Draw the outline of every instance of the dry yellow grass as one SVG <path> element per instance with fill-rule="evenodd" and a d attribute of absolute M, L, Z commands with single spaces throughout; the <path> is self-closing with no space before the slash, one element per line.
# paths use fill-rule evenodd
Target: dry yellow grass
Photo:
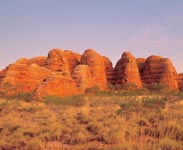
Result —
<path fill-rule="evenodd" d="M 12 100 L 0 99 L 0 149 L 5 150 L 12 150 L 17 149 L 26 150 L 47 149 L 58 150 L 85 150 L 89 149 L 104 150 L 183 150 L 183 104 L 178 97 L 170 95 L 166 97 L 157 95 L 145 96 L 117 95 L 113 95 L 81 96 L 74 98 L 74 102 L 70 99 L 67 98 L 68 102 L 60 102 L 56 101 L 44 103 L 45 102 L 28 102 L 21 100 Z"/>

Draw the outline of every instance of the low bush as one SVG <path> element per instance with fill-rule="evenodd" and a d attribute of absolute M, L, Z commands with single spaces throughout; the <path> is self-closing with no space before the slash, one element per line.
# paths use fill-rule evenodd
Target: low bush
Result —
<path fill-rule="evenodd" d="M 157 93 L 162 93 L 167 92 L 167 85 L 162 83 L 151 83 L 148 87 L 149 90 L 154 92 Z"/>
<path fill-rule="evenodd" d="M 166 101 L 161 97 L 153 97 L 151 98 L 147 97 L 143 97 L 142 102 L 142 106 L 146 108 L 150 108 L 153 109 L 153 108 L 157 109 L 161 109 L 165 108 Z"/>
<path fill-rule="evenodd" d="M 90 88 L 88 88 L 85 90 L 85 94 L 90 94 L 97 95 L 101 93 L 99 92 L 101 92 L 99 87 L 96 85 Z"/>
<path fill-rule="evenodd" d="M 124 100 L 119 102 L 120 109 L 117 110 L 117 114 L 120 115 L 129 116 L 130 114 L 130 113 L 134 112 L 138 112 L 139 111 L 139 107 L 140 105 L 138 100 L 132 99 L 128 99 L 130 100 Z"/>
<path fill-rule="evenodd" d="M 43 97 L 45 103 L 47 104 L 51 104 L 52 102 L 52 104 L 65 105 L 81 106 L 83 106 L 85 103 L 86 102 L 84 98 L 84 95 L 80 94 L 80 95 L 69 96 L 65 97 L 53 96 L 49 96 L 49 95 L 44 97 L 44 99 Z"/>

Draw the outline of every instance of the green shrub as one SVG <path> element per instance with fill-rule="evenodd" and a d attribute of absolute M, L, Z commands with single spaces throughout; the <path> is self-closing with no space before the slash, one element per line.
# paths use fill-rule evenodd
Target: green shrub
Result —
<path fill-rule="evenodd" d="M 166 101 L 163 99 L 159 97 L 154 97 L 150 98 L 148 97 L 144 97 L 142 100 L 142 106 L 148 108 L 152 108 L 161 109 L 165 108 Z"/>
<path fill-rule="evenodd" d="M 137 89 L 137 88 L 136 84 L 132 83 L 124 83 L 122 84 L 113 84 L 115 85 L 111 84 L 108 84 L 108 89 L 112 91 L 117 90 L 115 91 L 126 90 L 133 90 Z"/>
<path fill-rule="evenodd" d="M 85 103 L 86 102 L 84 98 L 84 95 L 80 94 L 80 95 L 69 96 L 65 97 L 53 96 L 49 96 L 49 95 L 44 97 L 44 99 L 43 97 L 45 103 L 48 104 L 50 103 L 62 105 L 68 105 L 79 106 L 83 106 Z"/>
<path fill-rule="evenodd" d="M 18 93 L 14 95 L 9 96 L 4 93 L 0 93 L 0 97 L 7 99 L 12 99 L 23 100 L 28 102 L 32 100 L 33 92 L 27 93 L 22 92 Z"/>
<path fill-rule="evenodd" d="M 132 112 L 138 112 L 139 110 L 139 101 L 138 100 L 134 100 L 128 99 L 130 100 L 124 100 L 119 102 L 120 109 L 117 110 L 117 114 L 120 115 L 127 115 L 131 113 Z"/>
<path fill-rule="evenodd" d="M 29 92 L 31 93 L 18 93 L 18 94 L 13 96 L 12 98 L 15 98 L 20 100 L 24 100 L 28 102 L 31 101 L 33 93 Z"/>
<path fill-rule="evenodd" d="M 157 93 L 166 92 L 167 92 L 167 85 L 162 83 L 151 83 L 148 88 L 150 89 L 148 90 L 150 90 Z"/>
<path fill-rule="evenodd" d="M 92 94 L 97 95 L 101 92 L 99 87 L 96 85 L 90 88 L 87 88 L 85 91 L 86 94 Z"/>

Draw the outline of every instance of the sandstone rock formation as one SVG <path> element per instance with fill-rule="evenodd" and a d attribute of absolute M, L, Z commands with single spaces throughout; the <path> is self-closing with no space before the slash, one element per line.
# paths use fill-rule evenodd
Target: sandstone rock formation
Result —
<path fill-rule="evenodd" d="M 51 71 L 48 70 L 48 69 L 41 67 L 36 64 L 32 64 L 30 65 L 26 63 L 28 62 L 22 59 L 10 65 L 4 70 L 4 72 L 1 76 L 0 89 L 1 93 L 6 93 L 6 95 L 15 95 L 19 93 L 29 93 L 34 91 L 34 90 L 37 86 L 39 84 L 47 77 L 51 75 Z"/>
<path fill-rule="evenodd" d="M 139 71 L 140 76 L 142 76 L 143 71 L 145 64 L 145 60 L 147 59 L 143 58 L 137 58 L 136 60 Z"/>
<path fill-rule="evenodd" d="M 139 72 L 136 61 L 135 57 L 129 52 L 124 52 L 122 55 L 121 59 L 118 61 L 114 69 L 114 83 L 117 84 L 130 84 L 135 87 L 137 88 L 141 88 L 142 86 L 141 80 L 140 77 Z"/>
<path fill-rule="evenodd" d="M 48 58 L 44 57 L 40 56 L 41 57 L 36 57 L 28 60 L 29 62 L 29 64 L 34 64 L 34 63 L 38 65 L 38 66 L 45 67 L 46 65 L 46 59 Z"/>
<path fill-rule="evenodd" d="M 81 57 L 81 64 L 86 65 L 88 65 L 90 68 L 92 77 L 94 81 L 95 85 L 96 85 L 102 90 L 106 89 L 107 81 L 104 62 L 103 59 L 103 57 L 94 50 L 90 49 L 87 50 L 85 50 L 85 51 Z"/>
<path fill-rule="evenodd" d="M 178 74 L 178 86 L 180 91 L 183 91 L 183 73 L 179 73 L 181 74 Z"/>
<path fill-rule="evenodd" d="M 149 85 L 153 83 L 158 83 L 166 85 L 168 90 L 171 91 L 178 90 L 177 79 L 177 73 L 173 65 L 169 59 L 168 58 L 164 58 L 159 56 L 156 56 L 152 55 L 146 59 L 145 64 L 142 75 L 142 80 L 145 84 Z"/>
<path fill-rule="evenodd" d="M 105 66 L 105 70 L 108 84 L 109 83 L 113 83 L 113 68 L 112 63 L 109 59 L 108 57 L 104 56 L 103 57 L 104 64 Z"/>
<path fill-rule="evenodd" d="M 0 70 L 0 85 L 1 83 L 5 77 L 5 68 L 4 70 Z"/>
<path fill-rule="evenodd" d="M 63 50 L 59 49 L 55 49 L 51 50 L 48 54 L 47 61 L 46 59 L 46 64 L 47 68 L 51 70 L 51 71 L 60 72 L 64 73 L 69 75 L 70 74 L 70 70 L 68 65 L 68 61 Z"/>
<path fill-rule="evenodd" d="M 80 92 L 72 78 L 66 77 L 64 77 L 61 73 L 57 72 L 59 73 L 54 73 L 49 77 L 44 80 L 44 82 L 43 82 L 36 87 L 35 90 L 34 95 L 34 99 L 38 99 L 42 100 L 44 96 L 61 96 L 59 97 L 74 95 L 79 94 Z"/>
<path fill-rule="evenodd" d="M 74 53 L 73 52 L 69 50 L 65 50 L 64 53 L 67 60 L 68 65 L 70 73 L 72 73 L 74 69 L 78 64 L 79 66 L 80 61 L 80 57 L 82 56 L 78 55 L 80 54 Z"/>
<path fill-rule="evenodd" d="M 79 65 L 76 67 L 75 68 L 73 72 L 72 77 L 76 83 L 76 85 L 78 88 L 80 90 L 84 92 L 87 88 L 90 88 L 94 86 L 94 83 L 91 73 L 89 66 L 85 65 Z"/>
<path fill-rule="evenodd" d="M 62 97 L 65 96 L 74 95 L 79 93 L 83 93 L 85 89 L 90 88 L 96 85 L 102 90 L 107 90 L 107 84 L 109 83 L 113 84 L 130 85 L 136 88 L 142 88 L 142 83 L 147 85 L 147 87 L 154 83 L 158 83 L 166 85 L 169 91 L 183 90 L 183 74 L 178 75 L 173 65 L 169 59 L 158 56 L 151 56 L 146 59 L 144 58 L 136 58 L 129 52 L 124 52 L 114 69 L 111 62 L 107 57 L 99 55 L 95 50 L 90 49 L 86 50 L 82 55 L 75 53 L 69 50 L 54 49 L 49 52 L 47 57 L 38 57 L 30 59 L 24 58 L 18 60 L 4 69 L 0 71 L 0 95 L 5 94 L 9 96 L 24 93 L 33 93 L 35 99 L 41 99 L 47 95 L 58 96 Z"/>

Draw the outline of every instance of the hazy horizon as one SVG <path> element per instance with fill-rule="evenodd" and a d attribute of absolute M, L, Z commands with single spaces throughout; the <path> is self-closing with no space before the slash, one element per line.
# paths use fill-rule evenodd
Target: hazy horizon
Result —
<path fill-rule="evenodd" d="M 130 51 L 136 58 L 140 57 L 144 57 L 146 58 L 151 55 L 159 55 L 171 59 L 175 67 L 178 72 L 183 72 L 183 50 L 182 52 L 183 44 L 183 22 L 182 18 L 183 14 L 183 1 L 177 0 L 161 0 L 163 1 L 153 0 L 102 0 L 99 1 L 95 0 L 76 0 L 33 0 L 29 1 L 19 0 L 7 0 L 1 2 L 0 9 L 0 18 L 1 22 L 0 33 L 0 69 L 4 68 L 9 64 L 14 62 L 18 59 L 24 57 L 30 58 L 38 56 L 47 56 L 48 51 L 54 48 L 67 49 L 82 54 L 85 49 L 91 48 L 96 50 L 97 52 L 110 58 L 114 65 L 121 56 L 124 51 Z"/>

